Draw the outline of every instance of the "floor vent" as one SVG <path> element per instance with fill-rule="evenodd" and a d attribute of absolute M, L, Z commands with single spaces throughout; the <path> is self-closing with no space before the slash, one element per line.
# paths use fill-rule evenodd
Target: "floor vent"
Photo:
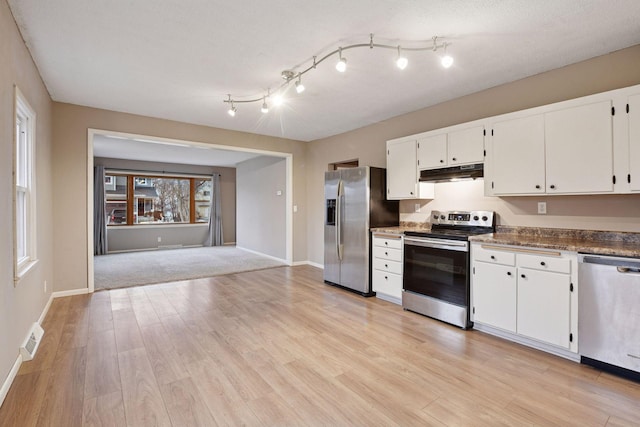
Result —
<path fill-rule="evenodd" d="M 20 349 L 21 356 L 23 361 L 28 361 L 33 359 L 38 348 L 44 333 L 44 331 L 38 323 L 34 323 L 26 340 L 24 344 Z"/>

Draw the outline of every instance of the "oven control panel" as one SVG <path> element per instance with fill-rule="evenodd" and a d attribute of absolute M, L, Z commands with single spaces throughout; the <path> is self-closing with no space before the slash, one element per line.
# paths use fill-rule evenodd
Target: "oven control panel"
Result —
<path fill-rule="evenodd" d="M 492 211 L 431 211 L 431 224 L 448 225 L 478 226 L 485 227 L 494 227 L 495 213 Z"/>

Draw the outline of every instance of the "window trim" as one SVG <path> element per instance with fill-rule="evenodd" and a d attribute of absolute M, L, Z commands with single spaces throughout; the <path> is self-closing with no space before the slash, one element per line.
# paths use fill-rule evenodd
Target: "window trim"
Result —
<path fill-rule="evenodd" d="M 13 248 L 14 286 L 36 265 L 38 260 L 37 255 L 36 181 L 36 113 L 16 84 L 14 100 L 13 183 Z M 25 252 L 26 256 L 18 260 L 18 247 L 19 243 L 18 226 L 19 222 L 18 215 L 18 191 L 24 191 L 26 200 L 24 219 L 26 227 Z M 25 144 L 26 170 L 26 183 L 20 183 L 18 178 L 19 168 L 18 159 L 19 147 L 21 143 Z M 18 133 L 18 124 L 19 120 L 25 123 L 26 138 L 22 141 Z"/>

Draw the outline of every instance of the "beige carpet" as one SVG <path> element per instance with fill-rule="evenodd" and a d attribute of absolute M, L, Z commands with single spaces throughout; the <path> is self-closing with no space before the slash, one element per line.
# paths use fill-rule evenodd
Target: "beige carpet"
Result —
<path fill-rule="evenodd" d="M 231 246 L 187 248 L 111 254 L 94 257 L 94 286 L 95 290 L 119 288 L 156 283 L 168 282 L 215 276 L 281 266 L 286 265 L 279 261 Z"/>

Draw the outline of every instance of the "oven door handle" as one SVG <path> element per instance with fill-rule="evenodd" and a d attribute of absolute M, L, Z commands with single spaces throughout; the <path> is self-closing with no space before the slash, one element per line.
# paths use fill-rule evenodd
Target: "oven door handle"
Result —
<path fill-rule="evenodd" d="M 405 245 L 440 249 L 457 251 L 468 252 L 468 246 L 467 242 L 459 241 L 451 241 L 438 239 L 434 239 L 420 238 L 418 239 L 405 236 L 404 241 Z"/>

